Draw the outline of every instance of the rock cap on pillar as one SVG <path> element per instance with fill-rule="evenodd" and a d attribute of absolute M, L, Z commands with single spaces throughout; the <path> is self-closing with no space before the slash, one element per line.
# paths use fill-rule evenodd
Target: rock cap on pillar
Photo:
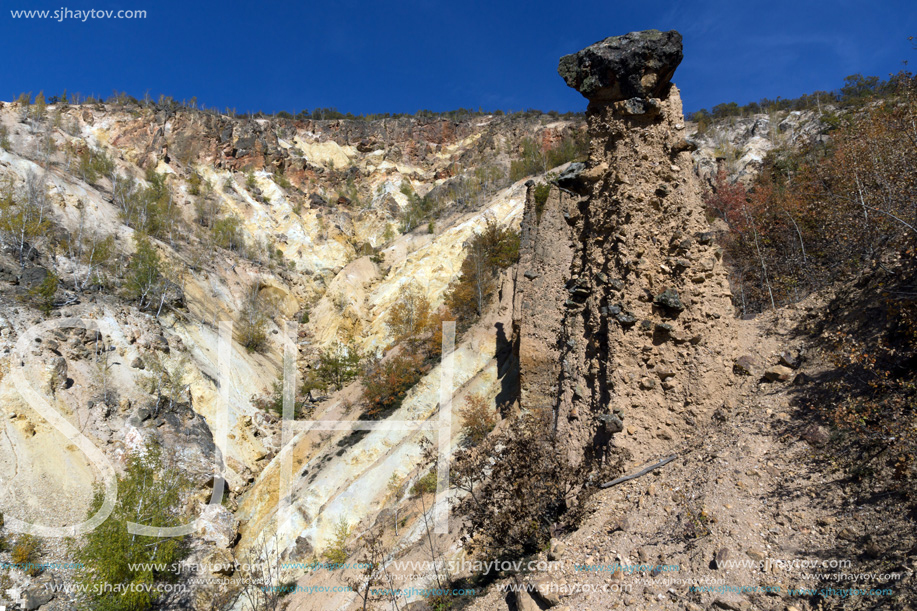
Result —
<path fill-rule="evenodd" d="M 591 102 L 602 104 L 631 100 L 635 103 L 653 98 L 664 97 L 674 72 L 683 58 L 682 35 L 676 31 L 645 30 L 607 38 L 576 53 L 564 56 L 560 59 L 558 71 L 568 85 L 578 91 Z"/>

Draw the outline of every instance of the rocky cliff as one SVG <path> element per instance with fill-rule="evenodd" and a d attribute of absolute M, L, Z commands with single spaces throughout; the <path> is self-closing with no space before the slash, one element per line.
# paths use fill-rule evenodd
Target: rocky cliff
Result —
<path fill-rule="evenodd" d="M 571 450 L 585 457 L 602 457 L 611 446 L 626 447 L 639 456 L 660 452 L 690 426 L 698 414 L 714 408 L 729 365 L 720 357 L 721 345 L 729 342 L 732 306 L 726 275 L 703 210 L 699 181 L 694 176 L 678 90 L 670 81 L 682 56 L 679 33 L 650 31 L 609 38 L 561 60 L 559 73 L 589 100 L 587 119 L 591 145 L 588 163 L 573 166 L 556 179 L 546 196 L 544 188 L 530 181 L 522 223 L 522 245 L 514 304 L 514 335 L 520 363 L 521 405 L 525 408 L 551 408 L 555 414 L 555 433 L 569 439 Z"/>

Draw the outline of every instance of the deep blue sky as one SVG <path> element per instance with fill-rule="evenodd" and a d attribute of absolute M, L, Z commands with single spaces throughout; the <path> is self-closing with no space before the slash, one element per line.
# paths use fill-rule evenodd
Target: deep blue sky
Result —
<path fill-rule="evenodd" d="M 148 90 L 155 99 L 162 92 L 179 100 L 194 97 L 208 106 L 267 112 L 333 106 L 344 112 L 413 112 L 419 109 L 448 110 L 456 108 L 584 110 L 586 102 L 556 75 L 557 59 L 605 37 L 643 28 L 678 29 L 684 35 L 685 59 L 675 76 L 688 111 L 728 101 L 745 102 L 838 88 L 844 76 L 858 72 L 883 76 L 901 69 L 902 59 L 917 63 L 917 53 L 906 37 L 917 34 L 917 4 L 914 0 L 806 2 L 694 1 L 652 2 L 605 0 L 503 2 L 398 0 L 363 2 L 344 0 L 273 2 L 138 0 L 4 0 L 0 20 L 0 99 L 10 100 L 22 91 L 57 93 L 64 89 L 107 96 L 116 88 L 139 98 Z M 68 21 L 12 19 L 10 9 L 62 9 L 147 9 L 147 19 Z"/>

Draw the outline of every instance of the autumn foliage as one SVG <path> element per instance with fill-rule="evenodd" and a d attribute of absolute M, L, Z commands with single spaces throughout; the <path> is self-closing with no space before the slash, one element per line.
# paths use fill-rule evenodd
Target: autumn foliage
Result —
<path fill-rule="evenodd" d="M 917 101 L 914 81 L 908 73 L 896 77 L 896 93 L 887 99 L 850 112 L 830 134 L 829 142 L 815 142 L 799 151 L 779 149 L 769 155 L 757 180 L 747 188 L 740 183 L 731 183 L 721 171 L 705 200 L 710 215 L 724 220 L 729 229 L 722 241 L 727 261 L 731 265 L 733 290 L 740 314 L 747 315 L 798 300 L 819 287 L 851 277 L 915 243 L 917 222 Z"/>

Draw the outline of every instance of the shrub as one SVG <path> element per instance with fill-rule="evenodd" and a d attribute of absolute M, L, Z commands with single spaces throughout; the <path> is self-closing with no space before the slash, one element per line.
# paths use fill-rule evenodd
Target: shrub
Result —
<path fill-rule="evenodd" d="M 829 145 L 816 142 L 797 150 L 774 149 L 765 160 L 763 170 L 748 188 L 720 173 L 705 198 L 710 215 L 722 218 L 730 228 L 721 239 L 739 312 L 746 315 L 799 300 L 818 288 L 853 277 L 878 260 L 912 246 L 917 235 L 917 218 L 913 204 L 917 196 L 917 176 L 910 168 L 908 160 L 917 157 L 917 134 L 911 120 L 917 110 L 913 79 L 908 75 L 899 75 L 896 91 L 883 103 L 869 105 L 835 128 Z"/>
<path fill-rule="evenodd" d="M 140 232 L 152 236 L 162 238 L 169 236 L 181 220 L 180 212 L 175 204 L 171 190 L 166 181 L 167 175 L 156 173 L 154 168 L 148 168 L 145 178 L 148 184 L 145 188 L 130 176 L 120 176 L 112 174 L 112 200 L 119 209 L 121 218 L 127 225 Z"/>
<path fill-rule="evenodd" d="M 189 385 L 186 383 L 188 363 L 188 359 L 184 356 L 167 360 L 158 353 L 154 354 L 144 360 L 146 373 L 140 380 L 140 386 L 150 395 L 155 397 L 154 416 L 158 415 L 159 409 L 173 410 L 176 405 L 181 404 L 185 400 Z"/>
<path fill-rule="evenodd" d="M 52 225 L 49 219 L 50 200 L 49 200 L 45 174 L 39 174 L 29 171 L 20 193 L 15 196 L 11 181 L 3 185 L 0 194 L 0 237 L 13 244 L 18 252 L 20 266 L 24 266 L 26 257 L 34 246 L 32 242 L 46 234 Z"/>
<path fill-rule="evenodd" d="M 435 465 L 434 468 L 416 481 L 411 488 L 411 494 L 414 496 L 420 496 L 425 494 L 436 493 L 438 480 Z"/>
<path fill-rule="evenodd" d="M 491 218 L 481 233 L 474 236 L 466 246 L 467 254 L 461 268 L 460 276 L 451 286 L 445 300 L 448 307 L 455 316 L 462 330 L 467 329 L 484 311 L 496 288 L 496 276 L 499 271 L 515 263 L 519 256 L 519 231 L 501 228 Z"/>
<path fill-rule="evenodd" d="M 534 187 L 534 194 L 533 192 L 536 214 L 536 218 L 540 219 L 544 207 L 550 194 L 551 188 L 550 184 L 539 184 Z"/>
<path fill-rule="evenodd" d="M 279 418 L 282 418 L 283 412 L 283 384 L 282 378 L 272 382 L 271 391 L 259 397 L 253 399 L 252 403 L 257 408 L 272 413 Z"/>
<path fill-rule="evenodd" d="M 268 343 L 267 327 L 274 309 L 274 303 L 262 296 L 259 283 L 255 282 L 248 288 L 237 323 L 239 341 L 249 353 L 266 351 Z"/>
<path fill-rule="evenodd" d="M 213 221 L 211 228 L 211 232 L 214 242 L 218 247 L 237 252 L 242 252 L 245 248 L 244 236 L 240 219 L 234 215 L 228 215 Z"/>
<path fill-rule="evenodd" d="M 103 611 L 144 611 L 154 607 L 158 597 L 155 584 L 174 580 L 178 576 L 169 568 L 183 559 L 188 551 L 183 538 L 158 537 L 128 533 L 127 523 L 132 522 L 154 527 L 176 526 L 183 523 L 182 498 L 190 489 L 189 483 L 175 466 L 167 465 L 161 447 L 149 445 L 142 452 L 129 453 L 124 474 L 118 477 L 118 497 L 111 515 L 95 529 L 86 535 L 83 547 L 75 550 L 74 557 L 84 565 L 77 577 L 78 583 L 84 584 L 92 609 Z M 90 508 L 90 517 L 100 509 L 104 500 L 104 490 L 98 488 Z M 121 590 L 97 591 L 92 587 L 100 583 L 133 588 Z"/>
<path fill-rule="evenodd" d="M 587 477 L 591 466 L 585 461 L 574 465 L 565 448 L 552 434 L 553 419 L 550 408 L 518 415 L 505 432 L 490 435 L 477 447 L 457 451 L 450 480 L 458 487 L 468 493 L 462 508 L 466 517 L 462 539 L 470 552 L 480 554 L 489 559 L 510 559 L 531 554 L 544 549 L 555 529 L 575 527 L 586 514 L 588 500 L 594 489 L 592 482 L 604 481 L 604 477 L 620 468 L 619 461 L 607 461 L 603 471 Z"/>
<path fill-rule="evenodd" d="M 429 301 L 416 283 L 412 281 L 401 293 L 399 298 L 391 308 L 388 316 L 387 325 L 396 341 L 415 341 L 422 335 L 428 331 L 431 320 L 431 310 Z"/>
<path fill-rule="evenodd" d="M 125 287 L 129 296 L 138 300 L 140 309 L 144 309 L 156 305 L 161 306 L 165 298 L 165 294 L 170 284 L 166 276 L 168 272 L 168 266 L 160 257 L 155 247 L 149 238 L 142 234 L 135 236 L 137 244 L 136 250 L 128 265 Z"/>
<path fill-rule="evenodd" d="M 553 168 L 574 160 L 585 157 L 588 153 L 588 137 L 581 129 L 564 136 L 561 140 L 555 143 L 548 139 L 546 131 L 541 143 L 531 138 L 524 138 L 519 145 L 519 158 L 510 162 L 510 179 L 515 182 L 527 176 L 543 173 Z"/>
<path fill-rule="evenodd" d="M 420 225 L 438 210 L 440 206 L 438 200 L 429 195 L 420 198 L 409 183 L 403 182 L 400 191 L 408 198 L 408 204 L 403 210 L 401 216 L 401 232 L 404 233 L 411 231 Z"/>
<path fill-rule="evenodd" d="M 350 534 L 350 528 L 348 523 L 345 518 L 341 517 L 335 525 L 333 533 L 332 541 L 322 554 L 323 558 L 329 563 L 337 565 L 342 565 L 346 562 L 349 555 L 346 548 L 347 540 Z"/>
<path fill-rule="evenodd" d="M 496 425 L 496 415 L 494 409 L 486 398 L 478 394 L 471 394 L 466 398 L 465 405 L 459 412 L 462 419 L 462 432 L 468 438 L 472 445 L 476 445 L 483 441 Z"/>
<path fill-rule="evenodd" d="M 20 565 L 25 565 L 37 561 L 39 556 L 41 547 L 40 542 L 37 538 L 28 534 L 19 537 L 11 552 L 11 559 L 13 563 Z"/>
<path fill-rule="evenodd" d="M 189 186 L 189 194 L 196 196 L 201 195 L 201 186 L 203 181 L 201 176 L 197 171 L 192 171 L 190 176 L 188 180 Z"/>
<path fill-rule="evenodd" d="M 292 189 L 293 187 L 292 183 L 285 176 L 282 171 L 278 171 L 273 174 L 273 179 L 276 184 L 280 187 L 284 189 Z"/>
<path fill-rule="evenodd" d="M 429 366 L 425 364 L 419 355 L 403 353 L 375 362 L 368 370 L 363 379 L 364 391 L 363 395 L 367 405 L 365 416 L 371 418 L 377 418 L 399 407 L 407 393 L 422 377 L 429 370 Z"/>
<path fill-rule="evenodd" d="M 303 395 L 313 389 L 322 390 L 343 388 L 359 376 L 362 364 L 362 359 L 354 344 L 348 344 L 336 343 L 320 351 L 317 364 L 304 381 L 302 390 Z"/>
<path fill-rule="evenodd" d="M 48 314 L 54 308 L 54 302 L 59 283 L 59 278 L 54 272 L 49 270 L 41 283 L 29 290 L 29 294 L 32 298 L 33 302 L 43 313 Z"/>

